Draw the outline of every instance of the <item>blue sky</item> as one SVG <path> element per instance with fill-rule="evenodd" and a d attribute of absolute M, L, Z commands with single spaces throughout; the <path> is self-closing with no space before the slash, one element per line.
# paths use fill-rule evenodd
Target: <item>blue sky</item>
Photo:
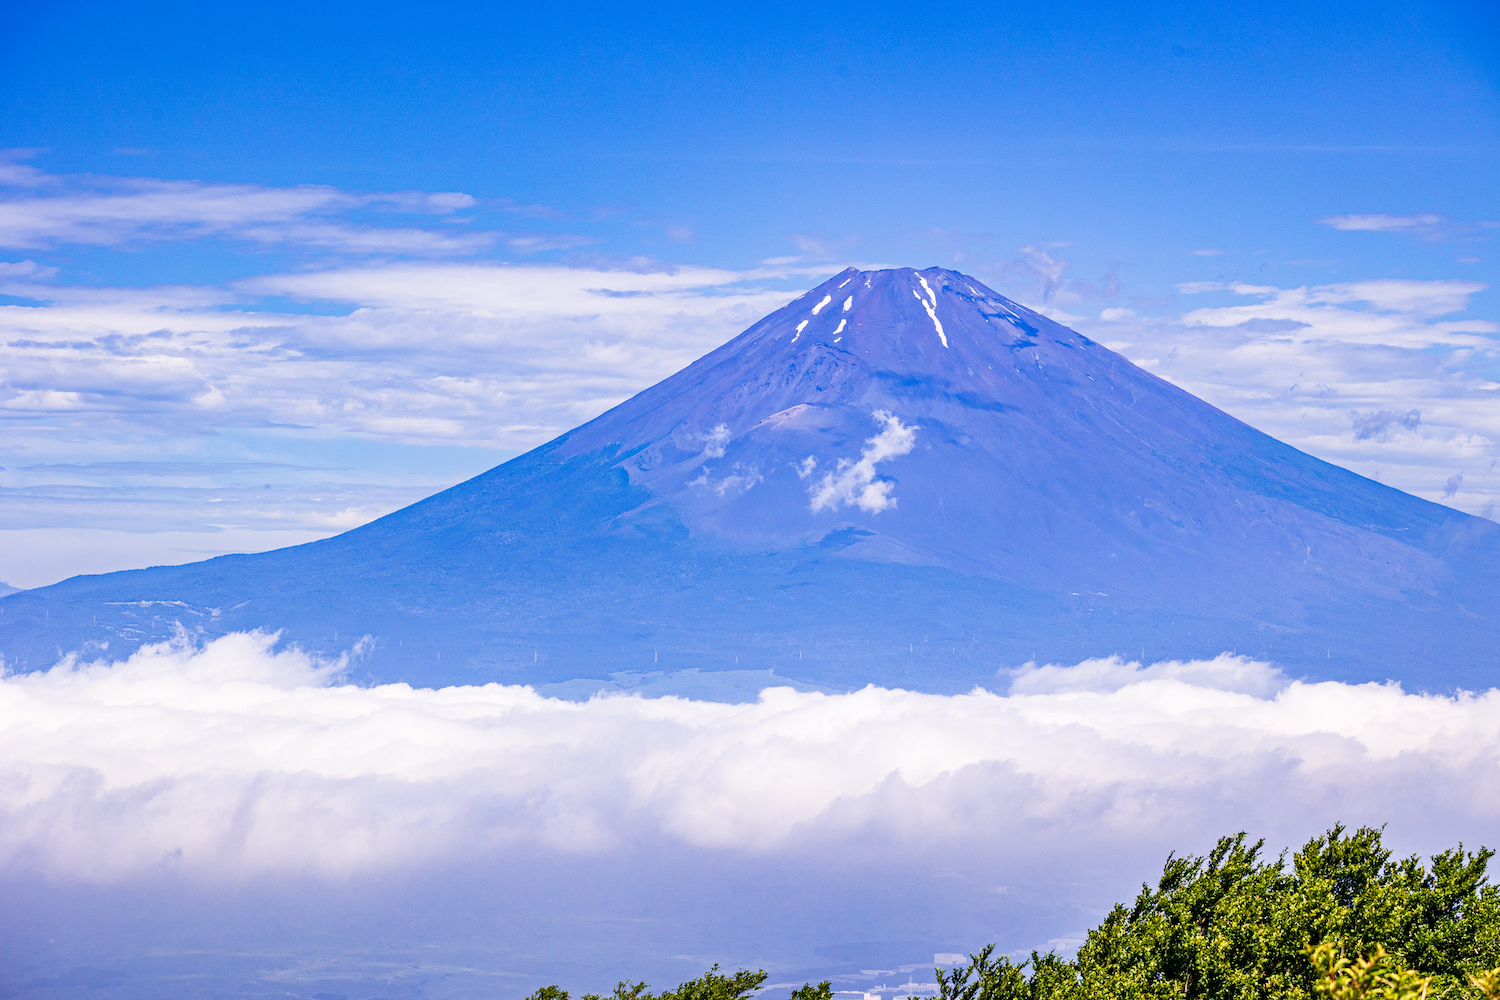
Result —
<path fill-rule="evenodd" d="M 1074 326 L 1251 423 L 1319 455 L 1422 495 L 1485 515 L 1500 496 L 1495 340 L 1500 54 L 1491 4 L 1360 4 L 1254 8 L 952 5 L 683 7 L 353 6 L 38 5 L 9 12 L 0 65 L 0 147 L 15 150 L 0 175 L 0 292 L 4 292 L 0 483 L 7 496 L 0 580 L 31 587 L 68 575 L 290 544 L 353 526 L 531 447 L 677 369 L 797 291 L 846 265 L 955 266 Z M 621 285 L 618 313 L 582 315 L 568 290 Z"/>
<path fill-rule="evenodd" d="M 114 174 L 262 184 L 322 184 L 354 190 L 460 190 L 486 203 L 465 226 L 585 234 L 600 252 L 734 268 L 797 249 L 793 233 L 872 259 L 1007 258 L 1021 244 L 1070 240 L 1075 271 L 1089 280 L 1118 264 L 1126 294 L 1165 295 L 1176 281 L 1266 272 L 1293 284 L 1354 276 L 1453 277 L 1493 266 L 1454 267 L 1464 243 L 1345 235 L 1313 220 L 1345 213 L 1441 214 L 1458 227 L 1494 216 L 1494 158 L 1500 149 L 1500 27 L 1490 4 L 1286 4 L 1236 12 L 1193 4 L 1163 4 L 1152 16 L 1096 4 L 914 7 L 789 4 L 732 11 L 685 5 L 627 9 L 440 3 L 419 16 L 388 4 L 286 4 L 206 14 L 198 5 L 39 4 L 15 15 L 5 58 L 6 145 L 46 148 L 38 163 L 56 174 Z M 224 259 L 200 246 L 193 252 L 82 260 L 79 276 L 129 283 L 215 279 L 306 256 L 297 246 L 252 259 Z M 492 204 L 506 198 L 556 211 L 539 219 Z M 1181 259 L 1192 249 L 1225 249 L 1223 258 Z"/>
<path fill-rule="evenodd" d="M 1441 214 L 1456 228 L 1492 216 L 1500 26 L 1490 4 L 1280 4 L 1246 11 L 1164 4 L 1148 14 L 1091 4 L 941 7 L 784 5 L 731 11 L 685 5 L 611 10 L 586 7 L 435 5 L 418 17 L 393 5 L 275 5 L 209 15 L 196 6 L 39 5 L 15 14 L 3 71 L 6 145 L 48 149 L 39 162 L 52 173 L 102 173 L 272 185 L 321 184 L 361 191 L 463 191 L 487 203 L 465 227 L 496 227 L 587 235 L 600 252 L 733 267 L 797 250 L 792 233 L 871 259 L 1006 258 L 1021 244 L 1070 241 L 1075 270 L 1090 279 L 1117 263 L 1127 294 L 1164 295 L 1174 282 L 1259 272 L 1262 262 L 1284 282 L 1379 276 L 1452 277 L 1462 244 L 1343 236 L 1313 220 L 1346 213 Z M 208 280 L 275 264 L 278 256 L 226 261 L 201 249 L 142 261 L 80 260 L 85 274 L 117 282 Z M 503 211 L 495 199 L 554 208 L 552 218 Z M 1180 259 L 1203 248 L 1226 250 L 1225 259 Z"/>

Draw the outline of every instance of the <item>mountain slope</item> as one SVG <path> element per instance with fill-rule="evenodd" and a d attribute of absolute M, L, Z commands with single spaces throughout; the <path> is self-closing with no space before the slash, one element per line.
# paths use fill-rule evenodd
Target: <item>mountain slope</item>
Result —
<path fill-rule="evenodd" d="M 1088 655 L 1204 656 L 1230 649 L 1274 659 L 1298 673 L 1354 679 L 1399 678 L 1425 687 L 1492 683 L 1500 628 L 1500 590 L 1494 581 L 1500 526 L 1397 492 L 1277 442 L 1077 334 L 950 270 L 844 271 L 667 380 L 553 442 L 457 487 L 334 539 L 272 553 L 75 580 L 4 599 L 0 647 L 11 662 L 35 668 L 62 650 L 108 641 L 111 654 L 183 623 L 212 634 L 248 626 L 276 628 L 312 648 L 334 649 L 365 632 L 378 638 L 363 675 L 425 683 L 494 679 L 544 682 L 659 670 L 760 670 L 841 687 L 877 681 L 946 691 L 994 681 L 996 670 L 1034 657 L 1074 661 Z"/>

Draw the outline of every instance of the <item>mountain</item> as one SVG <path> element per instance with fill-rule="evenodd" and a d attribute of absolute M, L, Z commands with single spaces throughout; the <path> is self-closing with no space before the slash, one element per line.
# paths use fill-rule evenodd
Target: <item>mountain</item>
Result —
<path fill-rule="evenodd" d="M 1423 689 L 1495 684 L 1500 633 L 1500 526 L 1377 484 L 1270 438 L 1080 335 L 954 271 L 903 269 L 841 272 L 690 366 L 579 428 L 467 482 L 338 537 L 274 552 L 70 580 L 0 599 L 0 650 L 14 668 L 38 669 L 71 648 L 120 654 L 182 625 L 209 635 L 259 626 L 316 650 L 343 650 L 358 635 L 375 637 L 355 676 L 426 684 L 522 680 L 581 695 L 611 676 L 615 687 L 746 694 L 772 676 L 841 689 L 874 681 L 943 692 L 1004 683 L 996 673 L 1031 659 L 1066 662 L 1115 653 L 1155 660 L 1235 651 L 1280 662 L 1291 674 L 1355 680 L 1398 679 Z"/>

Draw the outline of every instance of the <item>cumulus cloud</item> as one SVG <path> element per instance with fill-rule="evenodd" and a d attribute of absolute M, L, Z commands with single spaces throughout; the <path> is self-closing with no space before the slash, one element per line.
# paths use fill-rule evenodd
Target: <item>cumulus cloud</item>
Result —
<path fill-rule="evenodd" d="M 1422 497 L 1485 516 L 1493 516 L 1500 493 L 1494 463 L 1500 456 L 1500 383 L 1493 378 L 1493 362 L 1500 350 L 1500 323 L 1462 318 L 1461 313 L 1486 285 L 1475 281 L 1381 279 L 1294 288 L 1214 282 L 1179 285 L 1182 296 L 1233 296 L 1170 318 L 1142 317 L 1123 310 L 1106 310 L 1099 319 L 1073 318 L 1075 327 L 1169 380 L 1260 429 L 1303 450 Z M 1449 483 L 1457 468 L 1463 479 Z"/>
<path fill-rule="evenodd" d="M 809 489 L 812 511 L 835 510 L 842 506 L 855 506 L 872 514 L 896 506 L 898 500 L 890 494 L 896 484 L 891 480 L 877 478 L 876 466 L 881 462 L 910 453 L 915 443 L 916 432 L 921 427 L 904 425 L 896 415 L 883 410 L 873 412 L 874 420 L 885 425 L 877 435 L 866 440 L 859 460 L 840 459 L 835 470 L 826 474 L 821 482 Z M 811 474 L 812 466 L 805 466 L 806 474 Z"/>
<path fill-rule="evenodd" d="M 593 857 L 650 841 L 746 854 L 869 847 L 888 852 L 983 840 L 996 850 L 1060 829 L 1077 844 L 1157 840 L 1163 830 L 1232 829 L 1254 816 L 1262 830 L 1344 819 L 1423 817 L 1481 840 L 1496 833 L 1500 807 L 1500 692 L 1448 697 L 1409 695 L 1396 686 L 1290 683 L 1271 666 L 1235 657 L 1147 666 L 1108 660 L 1019 670 L 1009 692 L 940 696 L 871 687 L 838 696 L 770 687 L 749 705 L 615 695 L 577 704 L 542 697 L 527 687 L 361 688 L 336 682 L 347 661 L 322 662 L 254 633 L 226 636 L 198 649 L 185 639 L 144 649 L 119 664 L 65 661 L 48 672 L 0 678 L 0 866 L 72 881 L 105 882 L 169 871 L 209 881 L 276 873 L 336 877 L 468 859 L 501 859 L 514 848 Z"/>

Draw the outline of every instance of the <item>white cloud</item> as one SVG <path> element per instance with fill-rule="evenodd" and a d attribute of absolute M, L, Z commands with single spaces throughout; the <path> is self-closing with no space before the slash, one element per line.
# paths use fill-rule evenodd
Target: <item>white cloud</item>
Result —
<path fill-rule="evenodd" d="M 1317 219 L 1319 223 L 1344 231 L 1396 233 L 1414 236 L 1427 241 L 1442 241 L 1451 239 L 1474 238 L 1485 231 L 1500 228 L 1500 221 L 1482 221 L 1475 223 L 1456 222 L 1436 213 L 1421 213 L 1406 215 L 1371 213 L 1338 215 Z"/>
<path fill-rule="evenodd" d="M 703 457 L 708 458 L 722 457 L 725 453 L 725 447 L 731 437 L 728 425 L 721 423 L 714 427 L 704 440 L 704 446 Z"/>
<path fill-rule="evenodd" d="M 41 188 L 55 185 L 58 179 L 36 168 L 22 162 L 39 154 L 42 150 L 35 148 L 13 148 L 0 151 L 0 186 Z"/>
<path fill-rule="evenodd" d="M 404 264 L 261 277 L 232 288 L 82 289 L 0 279 L 0 290 L 43 304 L 0 306 L 0 421 L 61 420 L 67 426 L 207 433 L 217 427 L 296 424 L 335 434 L 355 434 L 412 442 L 444 441 L 521 450 L 547 440 L 673 373 L 785 302 L 788 292 L 744 283 L 745 273 L 692 268 L 650 271 L 481 264 Z M 303 315 L 246 308 L 262 294 L 357 305 L 347 316 Z"/>
<path fill-rule="evenodd" d="M 383 215 L 421 215 L 462 223 L 453 213 L 481 206 L 473 196 L 457 192 L 350 192 L 323 185 L 274 186 L 106 176 L 53 176 L 13 161 L 0 159 L 0 186 L 20 190 L 0 199 L 0 247 L 35 249 L 74 245 L 111 247 L 210 238 L 363 255 L 437 256 L 470 255 L 499 246 L 524 254 L 588 246 L 598 241 L 590 237 L 565 233 L 492 231 L 462 232 L 450 225 L 433 228 L 377 223 Z M 560 214 L 544 206 L 521 205 L 507 198 L 494 203 L 498 209 L 534 218 L 553 218 Z M 363 217 L 358 223 L 348 217 L 357 213 Z"/>
<path fill-rule="evenodd" d="M 1225 653 L 1210 661 L 1161 661 L 1148 666 L 1114 657 L 1086 661 L 1075 666 L 1027 664 L 1012 672 L 1009 693 L 1013 695 L 1063 694 L 1069 692 L 1115 692 L 1134 684 L 1157 680 L 1182 682 L 1188 685 L 1242 693 L 1262 698 L 1271 697 L 1287 687 L 1291 680 L 1272 665 Z"/>
<path fill-rule="evenodd" d="M 39 248 L 73 244 L 112 246 L 134 242 L 226 237 L 260 243 L 288 243 L 361 252 L 472 252 L 495 242 L 491 234 L 458 235 L 405 227 L 356 226 L 324 218 L 364 208 L 437 215 L 452 212 L 459 202 L 474 203 L 468 195 L 411 193 L 353 194 L 323 186 L 272 188 L 254 185 L 103 178 L 104 190 L 76 190 L 0 200 L 0 247 Z"/>
<path fill-rule="evenodd" d="M 1416 822 L 1485 843 L 1500 831 L 1500 691 L 1449 698 L 1406 694 L 1395 686 L 1287 683 L 1271 666 L 1233 657 L 1142 667 L 1113 660 L 1022 670 L 1011 694 L 928 695 L 872 687 L 839 696 L 769 688 L 751 705 L 615 696 L 579 704 L 547 699 L 524 687 L 362 688 L 328 683 L 341 666 L 274 649 L 268 636 L 236 633 L 196 650 L 184 643 L 147 647 L 120 664 L 61 665 L 46 673 L 0 678 L 0 867 L 87 882 L 153 877 L 166 869 L 200 880 L 235 880 L 274 872 L 330 877 L 502 856 L 519 847 L 595 855 L 660 841 L 731 852 L 877 850 L 893 855 L 946 842 L 1002 851 L 1064 831 L 1070 845 L 1099 849 L 1245 828 L 1307 832 L 1331 820 Z"/>
<path fill-rule="evenodd" d="M 825 474 L 822 482 L 809 489 L 812 511 L 836 510 L 841 506 L 855 506 L 872 514 L 896 506 L 898 500 L 890 495 L 895 485 L 892 481 L 877 478 L 876 464 L 908 453 L 914 448 L 916 432 L 921 427 L 904 425 L 897 416 L 883 410 L 873 412 L 874 419 L 885 426 L 877 435 L 866 440 L 859 460 L 840 459 L 835 471 Z M 811 472 L 811 466 L 806 466 L 807 472 Z"/>
<path fill-rule="evenodd" d="M 1445 221 L 1443 216 L 1431 213 L 1401 216 L 1385 214 L 1350 214 L 1327 217 L 1317 220 L 1321 223 L 1342 231 L 1366 231 L 1373 232 L 1429 230 Z"/>
<path fill-rule="evenodd" d="M 55 276 L 59 270 L 54 267 L 44 267 L 29 260 L 18 262 L 0 262 L 0 281 L 14 279 L 47 280 Z"/>
<path fill-rule="evenodd" d="M 1500 384 L 1491 375 L 1500 352 L 1500 323 L 1455 318 L 1485 286 L 1482 282 L 1382 279 L 1286 289 L 1237 283 L 1195 283 L 1178 286 L 1183 295 L 1229 292 L 1250 302 L 1192 309 L 1173 319 L 1144 318 L 1109 311 L 1098 320 L 1080 319 L 1074 325 L 1167 379 L 1262 430 L 1305 451 L 1424 498 L 1490 517 L 1500 509 Z"/>

